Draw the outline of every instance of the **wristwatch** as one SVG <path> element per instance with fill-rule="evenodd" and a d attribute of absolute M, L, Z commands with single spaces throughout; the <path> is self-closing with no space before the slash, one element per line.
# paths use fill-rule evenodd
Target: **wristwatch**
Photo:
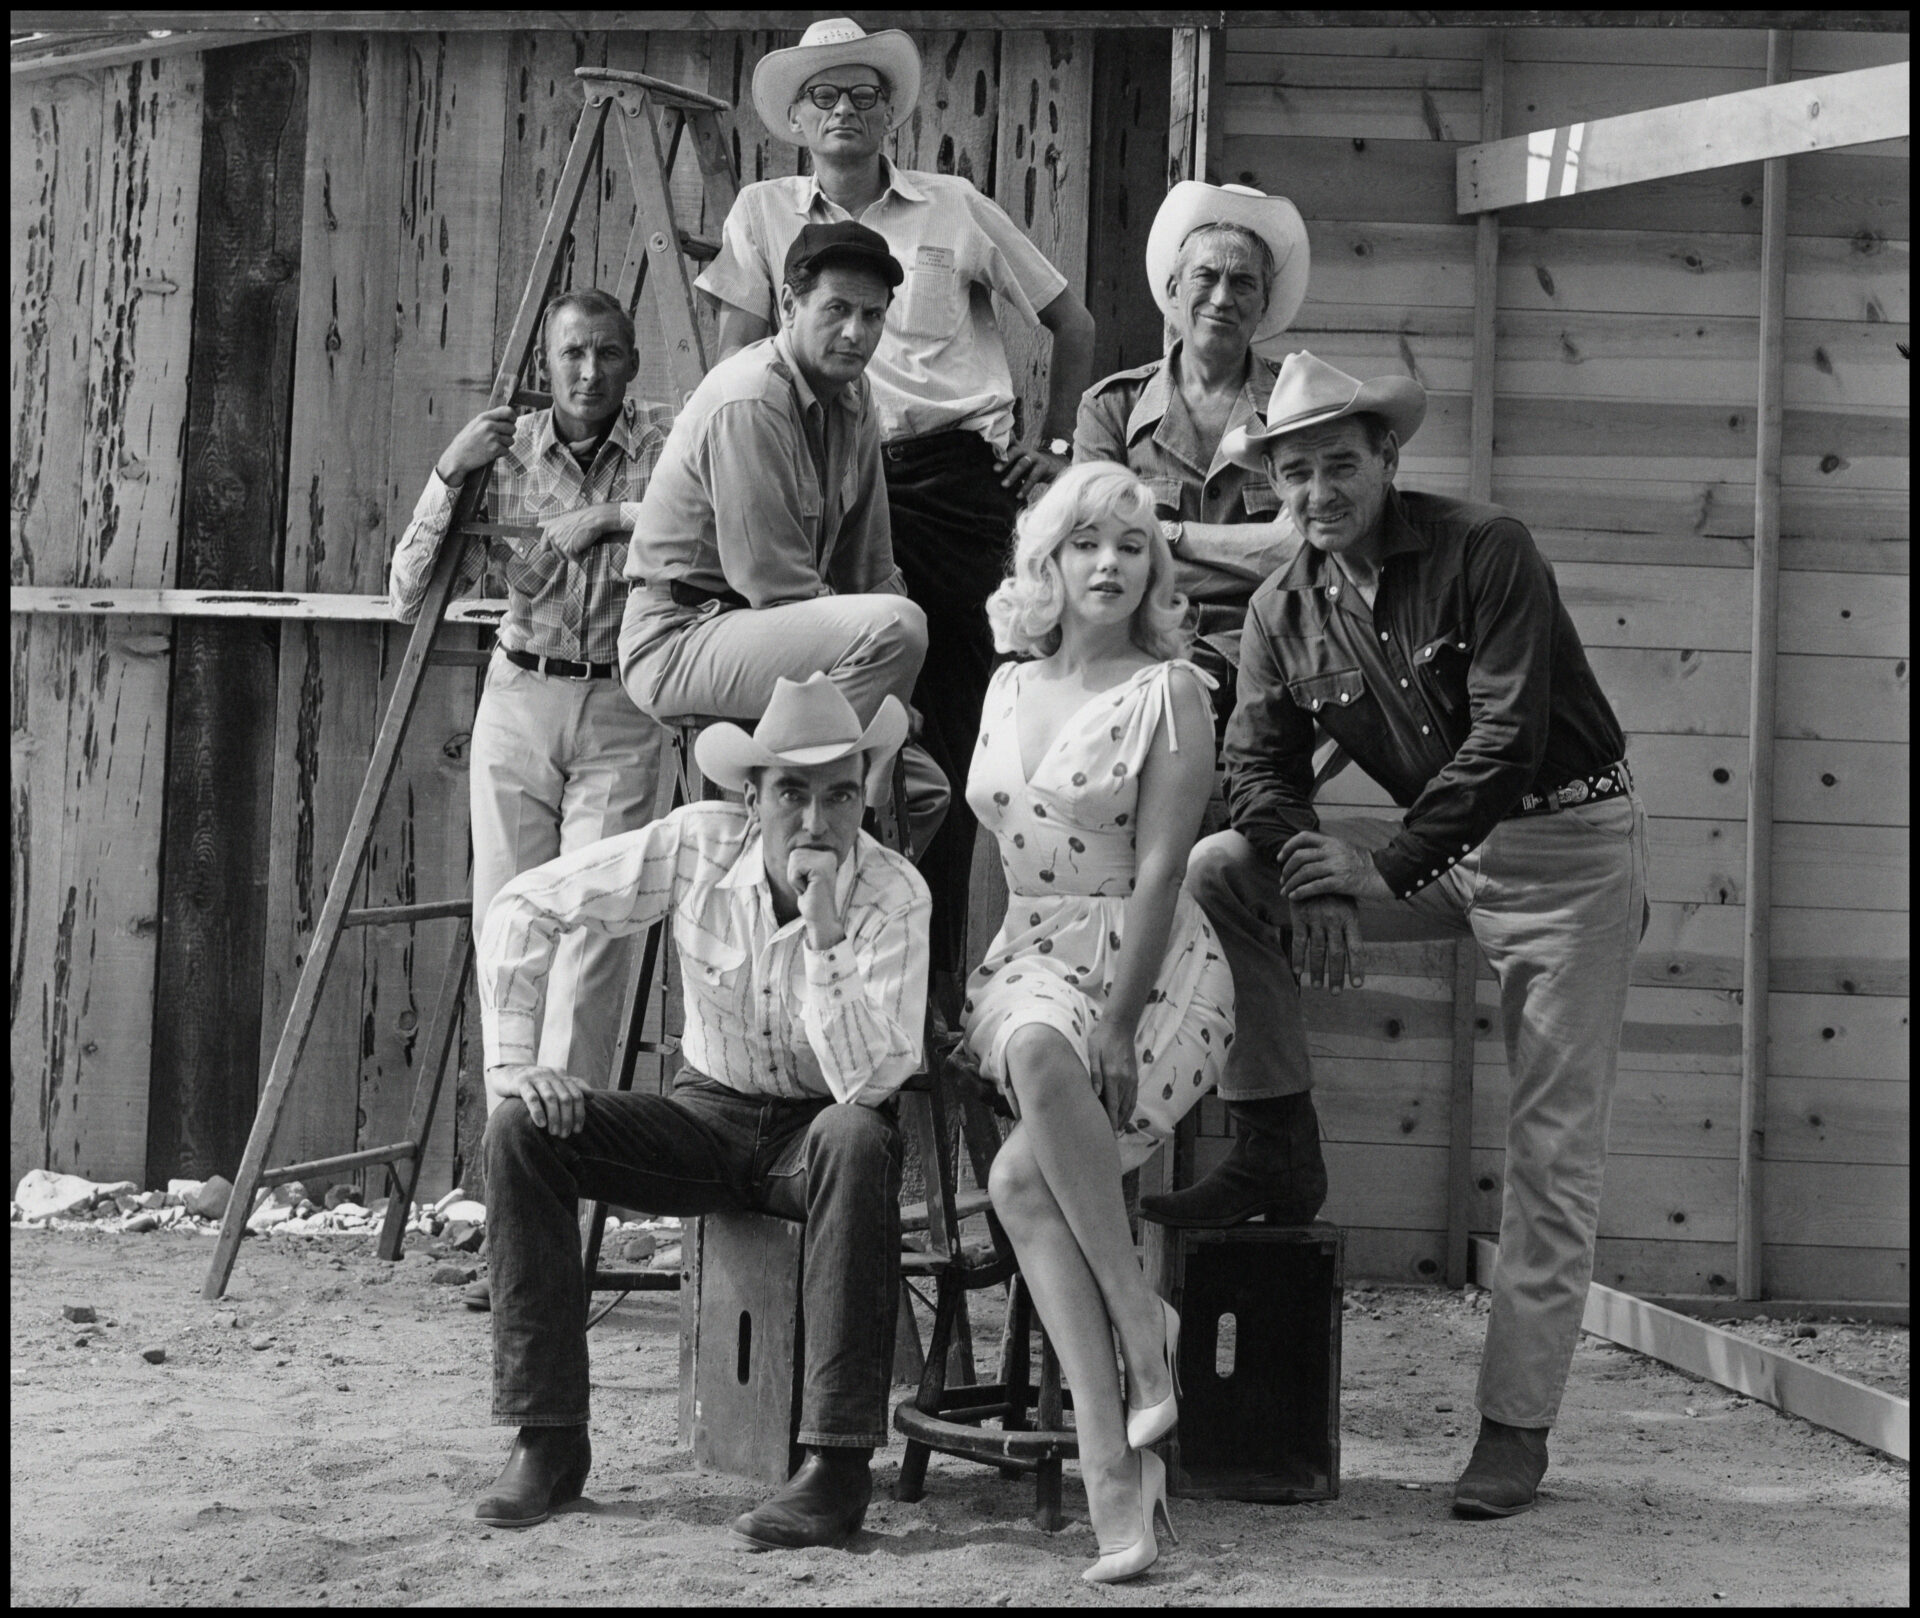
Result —
<path fill-rule="evenodd" d="M 1180 520 L 1162 519 L 1160 524 L 1161 530 L 1170 550 L 1177 552 L 1184 532 L 1184 525 Z"/>
<path fill-rule="evenodd" d="M 1062 459 L 1071 459 L 1072 442 L 1065 438 L 1055 438 L 1047 443 L 1046 449 L 1049 454 Z"/>

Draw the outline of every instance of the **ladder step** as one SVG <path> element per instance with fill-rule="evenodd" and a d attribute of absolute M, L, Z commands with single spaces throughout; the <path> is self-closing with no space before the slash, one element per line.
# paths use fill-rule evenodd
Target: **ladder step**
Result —
<path fill-rule="evenodd" d="M 489 651 L 447 648 L 430 652 L 426 661 L 431 665 L 482 668 L 489 666 L 493 654 Z"/>
<path fill-rule="evenodd" d="M 733 110 L 730 103 L 698 91 L 638 72 L 601 67 L 580 67 L 575 70 L 576 78 L 634 85 L 647 91 L 651 97 L 662 105 L 696 111 L 727 113 Z"/>
<path fill-rule="evenodd" d="M 551 405 L 552 399 L 550 394 L 532 390 L 515 388 L 510 400 L 512 406 L 533 409 L 545 408 Z"/>
<path fill-rule="evenodd" d="M 416 1148 L 413 1142 L 400 1142 L 395 1144 L 264 1170 L 257 1181 L 260 1186 L 271 1186 L 322 1175 L 335 1175 L 356 1168 L 411 1159 L 416 1155 Z"/>
<path fill-rule="evenodd" d="M 342 927 L 375 926 L 458 918 L 471 913 L 472 903 L 469 899 L 379 907 L 347 911 L 341 923 Z"/>
<path fill-rule="evenodd" d="M 679 235 L 679 244 L 684 256 L 703 262 L 709 261 L 717 257 L 720 251 L 719 244 L 681 231 Z"/>

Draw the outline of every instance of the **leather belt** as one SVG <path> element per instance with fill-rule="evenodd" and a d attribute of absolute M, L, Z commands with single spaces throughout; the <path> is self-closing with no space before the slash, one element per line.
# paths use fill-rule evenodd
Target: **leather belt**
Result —
<path fill-rule="evenodd" d="M 1626 760 L 1621 760 L 1603 770 L 1590 775 L 1576 777 L 1560 786 L 1538 793 L 1528 792 L 1506 818 L 1519 818 L 1557 813 L 1566 808 L 1585 803 L 1600 801 L 1625 795 L 1633 789 L 1633 781 Z"/>
<path fill-rule="evenodd" d="M 618 673 L 615 663 L 582 663 L 509 649 L 504 649 L 507 660 L 517 666 L 550 676 L 579 681 L 612 678 Z"/>
<path fill-rule="evenodd" d="M 674 604 L 699 610 L 713 603 L 720 603 L 722 611 L 748 608 L 751 604 L 744 596 L 731 590 L 710 590 L 692 584 L 683 579 L 667 580 L 667 589 Z"/>

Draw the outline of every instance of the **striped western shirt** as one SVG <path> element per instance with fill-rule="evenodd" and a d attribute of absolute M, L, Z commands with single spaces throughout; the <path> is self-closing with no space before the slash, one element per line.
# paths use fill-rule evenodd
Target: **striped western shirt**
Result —
<path fill-rule="evenodd" d="M 488 911 L 477 952 L 487 1065 L 534 1062 L 543 990 L 561 935 L 581 928 L 612 935 L 633 935 L 669 913 L 686 985 L 682 1052 L 690 1068 L 740 1092 L 796 1099 L 823 1095 L 871 1106 L 886 1100 L 920 1066 L 927 985 L 930 894 L 911 863 L 863 833 L 836 878 L 835 903 L 846 937 L 827 951 L 807 946 L 803 921 L 777 922 L 759 834 L 739 804 L 702 801 L 679 809 L 645 827 L 598 842 L 523 873 L 503 887 Z"/>
<path fill-rule="evenodd" d="M 615 662 L 627 593 L 625 539 L 603 542 L 575 562 L 537 533 L 527 538 L 471 539 L 461 567 L 455 594 L 467 592 L 486 575 L 485 596 L 507 595 L 510 607 L 499 632 L 500 643 L 511 650 L 575 661 Z M 491 467 L 491 482 L 479 508 L 484 521 L 532 525 L 594 503 L 622 502 L 629 532 L 673 421 L 667 406 L 628 399 L 587 472 L 554 432 L 550 408 L 520 416 L 512 445 Z M 451 519 L 456 491 L 434 471 L 392 559 L 389 590 L 396 617 L 408 623 L 417 617 L 440 542 Z"/>

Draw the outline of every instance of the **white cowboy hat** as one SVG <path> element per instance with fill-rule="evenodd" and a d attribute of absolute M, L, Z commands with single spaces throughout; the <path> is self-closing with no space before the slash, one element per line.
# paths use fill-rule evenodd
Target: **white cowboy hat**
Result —
<path fill-rule="evenodd" d="M 1267 312 L 1251 340 L 1256 347 L 1270 342 L 1286 330 L 1306 296 L 1310 262 L 1306 226 L 1292 201 L 1237 184 L 1217 186 L 1189 179 L 1175 184 L 1161 204 L 1151 227 L 1145 258 L 1147 275 L 1153 296 L 1168 319 L 1177 319 L 1177 304 L 1169 289 L 1180 247 L 1194 228 L 1215 223 L 1245 228 L 1264 240 L 1272 251 L 1276 272 Z"/>
<path fill-rule="evenodd" d="M 1402 445 L 1418 430 L 1427 409 L 1426 389 L 1410 378 L 1389 376 L 1363 382 L 1302 349 L 1287 357 L 1278 375 L 1263 426 L 1234 428 L 1221 440 L 1220 453 L 1235 464 L 1257 471 L 1265 470 L 1265 455 L 1274 441 L 1286 434 L 1366 412 L 1383 417 Z"/>
<path fill-rule="evenodd" d="M 898 128 L 910 118 L 918 99 L 922 68 L 919 51 L 908 33 L 891 29 L 870 35 L 851 19 L 843 17 L 811 23 L 798 45 L 768 53 L 755 66 L 752 82 L 753 103 L 761 121 L 772 136 L 790 144 L 802 144 L 788 114 L 803 85 L 819 73 L 840 66 L 865 65 L 883 75 L 891 90 L 889 132 Z"/>
<path fill-rule="evenodd" d="M 695 741 L 695 758 L 703 774 L 730 790 L 741 790 L 752 770 L 768 766 L 815 767 L 860 753 L 869 753 L 865 784 L 868 803 L 883 802 L 888 776 L 886 765 L 907 736 L 909 723 L 905 708 L 895 696 L 884 696 L 872 722 L 863 728 L 852 705 L 821 671 L 800 682 L 778 677 L 765 710 L 751 735 L 738 725 L 721 721 L 702 731 Z"/>

